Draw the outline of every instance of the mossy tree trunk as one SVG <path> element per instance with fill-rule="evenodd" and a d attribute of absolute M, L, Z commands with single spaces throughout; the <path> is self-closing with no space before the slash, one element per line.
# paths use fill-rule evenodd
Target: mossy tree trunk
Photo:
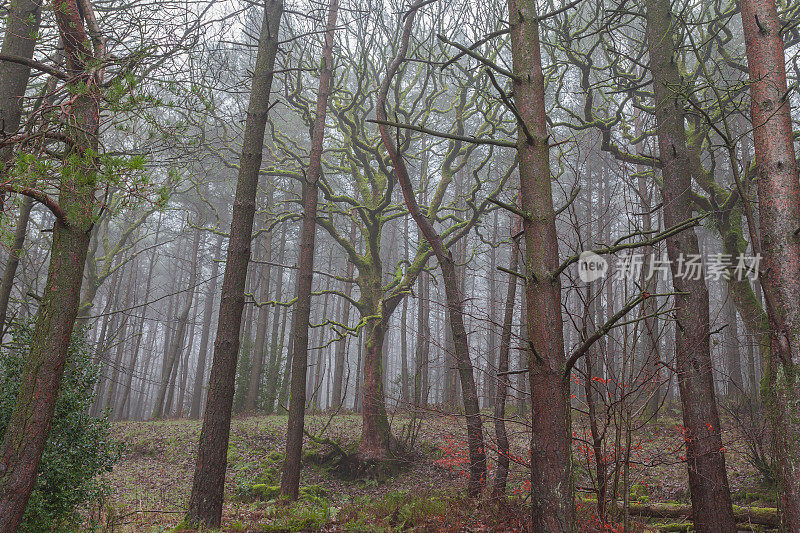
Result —
<path fill-rule="evenodd" d="M 735 531 L 735 526 L 713 381 L 710 347 L 710 324 L 708 290 L 702 276 L 688 275 L 680 270 L 684 260 L 700 252 L 695 230 L 690 229 L 667 238 L 667 250 L 673 277 L 676 329 L 675 341 L 676 361 L 685 435 L 689 484 L 696 525 L 699 531 Z M 656 128 L 663 179 L 664 225 L 669 228 L 692 217 L 691 184 L 693 173 L 692 159 L 687 146 L 684 116 L 686 100 L 675 55 L 673 14 L 668 0 L 646 0 L 647 38 L 655 99 Z"/>
<path fill-rule="evenodd" d="M 39 200 L 55 214 L 48 279 L 37 314 L 35 327 L 22 377 L 19 395 L 0 450 L 0 532 L 16 532 L 23 517 L 28 500 L 35 484 L 40 460 L 48 437 L 72 333 L 78 310 L 84 267 L 94 220 L 99 126 L 99 81 L 96 73 L 92 72 L 93 62 L 101 60 L 96 54 L 103 51 L 94 48 L 84 25 L 84 15 L 74 0 L 53 0 L 52 8 L 65 51 L 67 71 L 73 79 L 69 88 L 74 92 L 65 117 L 67 133 L 71 140 L 64 157 L 58 202 L 40 196 Z"/>

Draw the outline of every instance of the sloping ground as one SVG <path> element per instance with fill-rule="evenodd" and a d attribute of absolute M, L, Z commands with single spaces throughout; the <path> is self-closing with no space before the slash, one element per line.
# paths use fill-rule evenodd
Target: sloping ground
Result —
<path fill-rule="evenodd" d="M 461 418 L 434 415 L 423 422 L 414 443 L 414 456 L 408 459 L 400 470 L 386 479 L 344 480 L 318 461 L 325 447 L 306 440 L 306 460 L 301 483 L 302 501 L 289 507 L 276 498 L 286 427 L 286 416 L 254 416 L 235 419 L 232 427 L 223 522 L 225 531 L 313 530 L 390 531 L 525 531 L 526 504 L 529 496 L 525 459 L 528 439 L 523 424 L 510 424 L 512 465 L 508 503 L 500 506 L 495 502 L 480 504 L 464 498 L 466 452 Z M 101 506 L 93 506 L 91 514 L 102 521 L 101 530 L 121 532 L 146 532 L 169 531 L 180 524 L 188 501 L 200 427 L 200 421 L 173 420 L 153 422 L 127 422 L 115 424 L 114 437 L 126 443 L 126 452 L 107 479 L 111 490 Z M 686 475 L 682 457 L 682 433 L 674 417 L 661 416 L 660 421 L 632 434 L 631 449 L 630 500 L 639 506 L 659 502 L 686 501 Z M 759 488 L 759 474 L 744 459 L 744 441 L 731 431 L 725 437 L 731 483 L 737 503 L 771 507 L 774 494 Z M 346 447 L 355 443 L 361 430 L 359 415 L 335 416 L 312 415 L 306 418 L 310 434 L 322 434 Z M 583 497 L 587 496 L 595 463 L 580 442 L 576 442 L 575 451 L 578 478 L 576 483 Z M 591 518 L 595 504 L 586 498 L 580 505 L 581 519 L 589 532 L 603 527 Z M 632 531 L 658 530 L 666 525 L 647 525 L 647 519 L 636 518 Z M 670 530 L 684 530 L 688 522 L 680 516 L 671 518 Z M 397 418 L 392 422 L 395 433 L 401 435 L 409 420 Z M 585 426 L 579 418 L 574 421 L 576 436 L 585 436 Z M 493 431 L 487 423 L 486 431 L 490 437 Z"/>
<path fill-rule="evenodd" d="M 121 460 L 107 478 L 111 489 L 105 502 L 103 519 L 106 530 L 114 526 L 115 531 L 165 531 L 180 524 L 188 501 L 200 428 L 200 421 L 170 420 L 153 422 L 123 422 L 115 425 L 115 438 L 126 443 L 126 450 Z M 420 451 L 389 479 L 348 481 L 341 479 L 325 468 L 308 463 L 304 469 L 301 486 L 307 487 L 303 505 L 314 508 L 307 513 L 316 523 L 341 521 L 336 515 L 347 515 L 346 520 L 358 524 L 358 518 L 353 511 L 383 500 L 384 505 L 371 507 L 371 513 L 378 515 L 386 507 L 388 521 L 394 520 L 399 525 L 408 494 L 416 493 L 411 506 L 433 501 L 425 513 L 434 515 L 436 508 L 447 514 L 446 503 L 452 498 L 459 499 L 464 486 L 464 466 L 466 451 L 461 448 L 461 429 L 451 416 L 426 421 L 416 439 L 415 449 Z M 277 506 L 260 500 L 271 499 L 273 488 L 279 481 L 287 418 L 282 416 L 236 418 L 232 426 L 223 523 L 230 530 L 259 530 L 275 520 Z M 314 434 L 327 425 L 325 436 L 344 445 L 355 443 L 360 432 L 360 416 L 336 416 L 330 424 L 327 416 L 307 416 L 309 432 Z M 320 451 L 321 446 L 307 440 L 305 446 L 306 454 Z M 518 466 L 515 478 L 522 478 L 522 470 Z M 400 428 L 404 423 L 396 420 L 393 427 Z M 327 517 L 323 516 L 320 507 L 327 507 Z M 399 509 L 398 516 L 390 516 Z"/>

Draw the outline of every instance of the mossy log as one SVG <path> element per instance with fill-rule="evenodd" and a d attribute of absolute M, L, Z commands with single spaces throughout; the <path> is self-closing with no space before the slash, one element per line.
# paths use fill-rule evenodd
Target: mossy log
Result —
<path fill-rule="evenodd" d="M 692 519 L 692 510 L 691 505 L 687 504 L 671 503 L 630 503 L 630 514 L 634 516 L 658 518 L 679 518 L 688 520 Z M 734 515 L 737 522 L 771 527 L 779 527 L 779 520 L 776 508 L 768 508 L 733 506 Z"/>

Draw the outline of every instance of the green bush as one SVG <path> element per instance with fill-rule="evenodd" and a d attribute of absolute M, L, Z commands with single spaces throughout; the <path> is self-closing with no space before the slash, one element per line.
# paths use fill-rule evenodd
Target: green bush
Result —
<path fill-rule="evenodd" d="M 103 482 L 98 478 L 98 474 L 109 471 L 119 455 L 120 444 L 111 440 L 107 417 L 89 417 L 88 412 L 93 400 L 93 390 L 99 374 L 82 333 L 76 331 L 72 337 L 68 359 L 55 409 L 51 431 L 41 461 L 35 487 L 28 504 L 21 528 L 23 532 L 64 531 L 76 530 L 79 522 L 77 514 L 80 506 L 98 498 L 104 490 Z M 12 344 L 0 349 L 0 440 L 4 436 L 16 401 L 31 335 L 31 327 L 27 325 L 18 328 L 14 333 Z"/>

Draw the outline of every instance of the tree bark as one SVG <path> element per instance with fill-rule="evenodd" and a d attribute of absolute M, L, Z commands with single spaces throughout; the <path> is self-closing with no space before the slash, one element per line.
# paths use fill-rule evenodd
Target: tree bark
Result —
<path fill-rule="evenodd" d="M 34 49 L 37 41 L 41 19 L 42 0 L 11 0 L 7 14 L 3 45 L 0 51 L 4 55 L 29 60 L 33 59 Z M 24 64 L 0 60 L 0 133 L 3 137 L 15 135 L 20 125 L 23 101 L 28 84 L 31 68 Z M 13 143 L 0 147 L 0 182 L 5 182 L 8 177 L 8 171 L 13 154 Z M 4 204 L 4 194 L 0 194 L 0 204 Z M 4 205 L 1 205 L 0 212 L 4 211 Z"/>
<path fill-rule="evenodd" d="M 519 112 L 517 149 L 519 160 L 520 190 L 520 207 L 526 215 L 523 221 L 525 248 L 525 300 L 527 323 L 529 380 L 532 410 L 531 479 L 533 530 L 550 533 L 574 531 L 576 527 L 571 452 L 569 381 L 564 379 L 564 347 L 560 280 L 551 274 L 559 267 L 558 245 L 552 196 L 543 76 L 535 0 L 509 0 L 515 104 Z"/>
<path fill-rule="evenodd" d="M 774 426 L 773 436 L 778 458 L 781 531 L 800 532 L 800 420 L 796 408 L 800 400 L 800 235 L 800 186 L 798 182 L 798 167 L 793 142 L 792 121 L 780 21 L 774 0 L 741 0 L 741 11 L 750 79 L 751 109 L 758 188 L 761 251 L 764 255 L 762 287 L 764 291 L 770 327 L 770 345 L 768 406 Z"/>
<path fill-rule="evenodd" d="M 338 0 L 330 0 L 321 64 L 316 106 L 316 114 L 312 130 L 312 142 L 307 178 L 303 185 L 303 209 L 304 215 L 301 233 L 299 263 L 301 269 L 298 277 L 297 298 L 293 328 L 294 344 L 291 391 L 286 446 L 286 456 L 283 467 L 281 482 L 281 493 L 293 500 L 298 499 L 306 397 L 305 392 L 309 340 L 308 335 L 311 304 L 318 192 L 317 184 L 322 172 L 322 156 L 325 126 L 332 76 L 332 60 L 335 28 L 338 12 Z"/>
<path fill-rule="evenodd" d="M 0 531 L 11 532 L 18 529 L 37 476 L 38 468 L 50 429 L 79 303 L 84 268 L 94 217 L 94 212 L 99 126 L 99 76 L 91 73 L 89 67 L 101 59 L 91 47 L 77 3 L 73 0 L 53 0 L 53 12 L 64 45 L 68 72 L 80 83 L 81 90 L 73 94 L 65 119 L 71 141 L 63 164 L 71 170 L 62 174 L 58 204 L 59 213 L 54 224 L 47 283 L 40 303 L 28 356 L 20 381 L 20 391 L 0 449 Z"/>
<path fill-rule="evenodd" d="M 215 345 L 207 398 L 187 519 L 193 523 L 201 523 L 208 527 L 219 527 L 221 519 L 231 415 L 240 340 L 240 332 L 244 302 L 244 291 L 249 260 L 259 172 L 261 164 L 275 60 L 278 46 L 278 31 L 283 9 L 282 0 L 265 0 L 263 19 L 248 108 L 228 246 Z"/>
<path fill-rule="evenodd" d="M 495 431 L 497 443 L 497 466 L 495 472 L 492 491 L 495 498 L 504 498 L 510 462 L 510 454 L 509 442 L 505 424 L 505 408 L 510 384 L 509 373 L 509 360 L 516 294 L 517 277 L 511 274 L 508 283 L 498 358 L 496 395 L 494 403 Z M 509 270 L 515 273 L 518 267 L 518 246 L 512 237 L 509 264 Z M 518 227 L 511 231 L 517 234 Z M 521 224 L 512 224 L 512 228 Z"/>
<path fill-rule="evenodd" d="M 361 391 L 362 433 L 358 451 L 361 458 L 366 461 L 373 461 L 385 458 L 389 450 L 391 438 L 390 428 L 385 406 L 385 396 L 382 378 L 383 372 L 382 355 L 387 326 L 385 318 L 381 317 L 370 320 L 367 325 L 362 328 L 363 344 L 363 377 Z M 374 294 L 381 289 L 377 288 L 373 292 L 371 300 L 378 302 L 380 297 Z M 378 308 L 380 314 L 380 304 L 376 304 Z"/>
<path fill-rule="evenodd" d="M 686 441 L 686 452 L 689 484 L 697 531 L 735 531 L 735 526 L 713 381 L 710 348 L 710 323 L 708 291 L 703 278 L 683 275 L 680 270 L 683 259 L 699 253 L 698 238 L 692 228 L 666 239 L 673 279 L 676 328 L 675 340 L 676 362 Z M 669 0 L 646 0 L 647 36 L 656 107 L 656 128 L 663 179 L 664 225 L 669 228 L 692 217 L 692 207 L 690 193 L 693 171 L 687 146 L 684 122 L 685 96 L 675 56 L 673 17 Z"/>

